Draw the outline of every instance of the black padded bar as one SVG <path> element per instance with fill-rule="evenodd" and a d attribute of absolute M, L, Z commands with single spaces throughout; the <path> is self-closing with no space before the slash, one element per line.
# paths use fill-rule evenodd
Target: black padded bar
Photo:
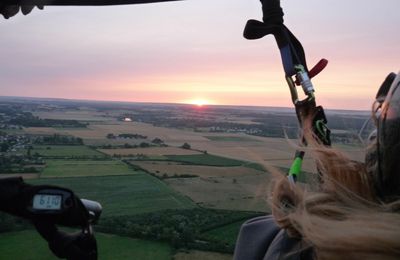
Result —
<path fill-rule="evenodd" d="M 181 0 L 3 0 L 1 4 L 4 5 L 41 5 L 48 6 L 46 5 L 65 6 L 93 6 L 114 5 L 118 5 L 139 4 L 156 3 L 160 2 L 183 1 Z"/>

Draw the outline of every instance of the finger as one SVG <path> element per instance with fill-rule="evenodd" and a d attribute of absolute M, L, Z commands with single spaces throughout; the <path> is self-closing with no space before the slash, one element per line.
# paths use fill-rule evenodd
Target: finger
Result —
<path fill-rule="evenodd" d="M 33 9 L 34 7 L 34 5 L 22 5 L 21 8 L 21 12 L 25 15 L 29 14 Z"/>
<path fill-rule="evenodd" d="M 17 5 L 7 5 L 9 6 L 4 6 L 1 11 L 2 15 L 7 19 L 17 14 L 19 10 L 19 6 Z"/>

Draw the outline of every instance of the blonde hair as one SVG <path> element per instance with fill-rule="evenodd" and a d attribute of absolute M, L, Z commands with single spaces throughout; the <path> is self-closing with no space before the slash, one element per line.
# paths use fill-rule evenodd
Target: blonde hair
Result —
<path fill-rule="evenodd" d="M 373 179 L 369 174 L 364 164 L 352 161 L 339 151 L 321 145 L 312 133 L 311 128 L 305 128 L 304 134 L 308 144 L 307 152 L 312 153 L 320 173 L 320 182 L 317 189 L 313 190 L 290 183 L 288 179 L 280 174 L 275 174 L 270 200 L 272 212 L 277 223 L 280 227 L 286 229 L 291 236 L 301 237 L 309 246 L 313 247 L 316 259 L 322 260 L 329 259 L 361 259 L 365 260 L 374 259 L 400 259 L 400 200 L 396 200 L 388 204 L 380 201 L 375 194 Z"/>

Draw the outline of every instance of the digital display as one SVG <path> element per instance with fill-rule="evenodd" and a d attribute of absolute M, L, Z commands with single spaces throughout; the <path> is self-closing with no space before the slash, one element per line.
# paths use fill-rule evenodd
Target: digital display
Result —
<path fill-rule="evenodd" d="M 40 194 L 36 194 L 33 199 L 33 209 L 40 210 L 60 210 L 61 208 L 62 200 L 62 196 L 60 195 Z"/>

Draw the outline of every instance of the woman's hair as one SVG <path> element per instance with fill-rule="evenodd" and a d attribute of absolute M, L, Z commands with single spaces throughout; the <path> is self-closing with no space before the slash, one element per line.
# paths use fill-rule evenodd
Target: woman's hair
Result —
<path fill-rule="evenodd" d="M 318 183 L 310 184 L 310 187 L 291 184 L 288 179 L 280 174 L 275 174 L 274 182 L 270 196 L 270 201 L 272 212 L 276 221 L 281 228 L 287 229 L 289 235 L 300 237 L 314 249 L 316 259 L 361 259 L 365 260 L 374 259 L 400 259 L 400 200 L 395 200 L 390 203 L 381 202 L 376 195 L 373 179 L 369 174 L 364 164 L 350 160 L 340 151 L 321 145 L 314 136 L 310 127 L 304 129 L 304 136 L 308 143 L 307 152 L 312 154 L 318 169 Z"/>

